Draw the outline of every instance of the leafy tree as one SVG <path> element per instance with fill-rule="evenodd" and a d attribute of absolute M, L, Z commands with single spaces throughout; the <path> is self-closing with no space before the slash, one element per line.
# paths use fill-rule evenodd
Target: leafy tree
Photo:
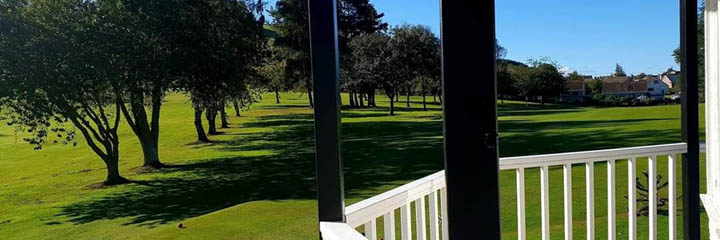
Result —
<path fill-rule="evenodd" d="M 622 77 L 627 76 L 623 68 L 620 64 L 616 63 L 616 66 L 614 74 L 615 77 Z"/>
<path fill-rule="evenodd" d="M 391 37 L 385 33 L 377 32 L 370 34 L 362 34 L 352 39 L 349 45 L 351 50 L 352 66 L 353 71 L 358 73 L 360 77 L 360 81 L 365 82 L 379 86 L 384 92 L 390 100 L 390 115 L 394 115 L 394 97 L 402 83 L 400 80 L 399 75 L 393 64 L 399 63 L 395 57 L 391 44 Z"/>
<path fill-rule="evenodd" d="M 585 79 L 576 71 L 574 71 L 568 75 L 567 80 L 570 81 L 582 81 Z"/>
<path fill-rule="evenodd" d="M 313 107 L 312 90 L 312 83 L 310 73 L 310 50 L 308 16 L 308 10 L 307 1 L 301 0 L 280 0 L 276 2 L 276 8 L 270 12 L 271 16 L 275 19 L 274 26 L 277 31 L 278 35 L 275 41 L 276 46 L 284 48 L 286 53 L 285 77 L 289 80 L 295 81 L 297 88 L 306 90 L 310 107 Z"/>
<path fill-rule="evenodd" d="M 117 132 L 121 116 L 121 97 L 118 87 L 117 69 L 113 67 L 112 59 L 104 45 L 113 39 L 101 33 L 106 25 L 98 24 L 99 10 L 97 2 L 74 0 L 59 0 L 57 1 L 33 1 L 33 4 L 21 5 L 10 5 L 6 2 L 0 2 L 0 52 L 0 98 L 4 107 L 10 112 L 9 123 L 33 134 L 24 139 L 40 150 L 48 137 L 55 136 L 64 143 L 73 143 L 77 131 L 81 133 L 88 146 L 105 164 L 108 174 L 103 184 L 112 185 L 130 182 L 120 175 L 118 166 L 119 158 L 119 137 Z"/>
<path fill-rule="evenodd" d="M 351 61 L 349 43 L 353 38 L 362 34 L 371 34 L 379 31 L 383 31 L 387 30 L 388 25 L 380 19 L 385 15 L 378 12 L 368 0 L 340 0 L 338 3 L 338 20 L 341 80 L 343 88 L 349 92 L 350 98 L 350 107 L 360 107 L 364 106 L 364 97 L 368 101 L 368 105 L 374 105 L 372 99 L 377 86 L 361 81 L 359 76 L 350 69 L 353 64 Z"/>
<path fill-rule="evenodd" d="M 592 96 L 602 94 L 603 88 L 603 81 L 600 79 L 594 79 L 588 83 L 587 84 L 586 88 L 587 94 Z"/>
<path fill-rule="evenodd" d="M 258 78 L 256 65 L 260 62 L 263 45 L 262 29 L 245 2 L 239 1 L 207 0 L 194 2 L 175 10 L 183 15 L 175 23 L 176 30 L 174 38 L 178 39 L 175 48 L 177 63 L 181 67 L 179 87 L 190 93 L 195 111 L 195 126 L 199 141 L 209 141 L 203 131 L 201 118 L 203 110 L 208 123 L 208 134 L 218 134 L 215 124 L 216 118 L 219 112 L 221 119 L 221 127 L 228 128 L 227 114 L 225 110 L 228 103 L 242 99 L 248 95 L 248 82 Z"/>
<path fill-rule="evenodd" d="M 697 31 L 698 37 L 697 47 L 698 65 L 698 89 L 700 101 L 704 101 L 705 73 L 705 48 L 704 39 L 705 41 L 704 32 L 705 34 L 704 25 L 705 1 L 700 1 L 701 4 L 698 9 L 698 27 Z M 681 65 L 681 52 L 679 47 L 673 51 L 673 55 L 675 62 L 679 65 Z M 678 92 L 682 79 L 678 79 L 678 90 L 675 91 Z"/>
<path fill-rule="evenodd" d="M 556 67 L 550 64 L 541 64 L 535 68 L 534 74 L 532 76 L 537 82 L 537 93 L 541 98 L 541 103 L 543 104 L 547 101 L 545 100 L 553 97 L 558 96 L 564 92 L 566 84 L 566 79 L 561 75 Z"/>
<path fill-rule="evenodd" d="M 410 108 L 410 97 L 416 79 L 421 76 L 432 76 L 433 69 L 439 65 L 439 40 L 431 31 L 428 27 L 419 25 L 412 26 L 408 25 L 404 25 L 395 27 L 391 30 L 392 37 L 390 43 L 393 54 L 393 60 L 397 62 L 393 66 L 399 73 L 399 80 L 407 94 L 406 103 Z"/>

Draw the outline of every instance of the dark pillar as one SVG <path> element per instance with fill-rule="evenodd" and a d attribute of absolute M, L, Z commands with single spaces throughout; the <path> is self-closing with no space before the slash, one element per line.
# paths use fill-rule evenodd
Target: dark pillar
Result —
<path fill-rule="evenodd" d="M 320 221 L 340 222 L 344 220 L 344 204 L 343 181 L 340 138 L 340 110 L 338 50 L 337 39 L 336 0 L 308 0 L 309 13 L 313 83 L 315 98 L 315 126 L 318 204 Z"/>
<path fill-rule="evenodd" d="M 687 153 L 683 155 L 682 169 L 683 191 L 683 214 L 684 240 L 700 240 L 700 211 L 699 188 L 700 184 L 699 155 L 698 87 L 698 51 L 697 44 L 698 40 L 697 33 L 697 10 L 698 12 L 697 0 L 680 0 L 681 69 L 682 115 L 682 131 L 683 141 L 687 143 Z"/>
<path fill-rule="evenodd" d="M 480 233 L 483 239 L 501 239 L 500 226 L 498 141 L 496 107 L 495 46 L 494 0 L 442 0 L 441 6 L 442 18 L 442 60 L 445 160 L 445 167 L 447 187 L 449 232 L 451 239 L 477 239 Z"/>

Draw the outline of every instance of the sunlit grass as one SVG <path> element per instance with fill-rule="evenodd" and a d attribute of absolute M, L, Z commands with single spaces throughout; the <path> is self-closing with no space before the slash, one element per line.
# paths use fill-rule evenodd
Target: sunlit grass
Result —
<path fill-rule="evenodd" d="M 225 134 L 210 137 L 216 142 L 205 144 L 196 144 L 192 122 L 192 110 L 186 97 L 180 94 L 170 94 L 163 106 L 160 142 L 160 160 L 179 167 L 143 174 L 131 169 L 142 165 L 142 156 L 136 139 L 126 125 L 121 125 L 121 174 L 140 183 L 104 189 L 88 189 L 88 185 L 102 181 L 104 174 L 103 164 L 80 140 L 79 146 L 49 145 L 39 152 L 22 141 L 24 134 L 4 125 L 0 128 L 0 236 L 16 239 L 137 239 L 154 238 L 179 239 L 308 239 L 316 236 L 315 175 L 312 110 L 306 107 L 306 96 L 299 93 L 283 93 L 281 104 L 276 104 L 270 94 L 239 118 L 231 117 L 231 128 L 219 130 Z M 353 203 L 442 169 L 442 117 L 439 104 L 429 104 L 430 111 L 423 111 L 419 96 L 412 98 L 412 108 L 406 108 L 404 97 L 397 105 L 397 116 L 388 117 L 387 98 L 377 95 L 378 109 L 343 110 L 343 150 L 347 204 Z M 628 108 L 592 108 L 507 102 L 499 106 L 501 156 L 512 156 L 645 145 L 678 142 L 680 138 L 680 105 Z M 516 237 L 515 180 L 514 172 L 504 170 L 501 174 L 501 205 L 504 239 Z M 529 169 L 526 173 L 528 239 L 538 239 L 540 231 L 539 176 L 537 169 Z M 573 214 L 575 238 L 584 239 L 585 202 L 584 168 L 579 164 L 573 168 Z M 605 163 L 595 165 L 596 231 L 598 238 L 607 238 Z M 562 170 L 553 168 L 550 175 L 552 239 L 562 238 Z M 627 174 L 625 161 L 618 161 L 616 171 L 618 223 L 618 238 L 627 236 L 626 208 Z M 638 218 L 639 239 L 647 238 L 647 218 Z M 661 239 L 667 236 L 667 217 L 661 215 L 658 222 Z M 667 177 L 666 159 L 660 157 L 657 171 Z M 648 165 L 642 159 L 638 165 L 638 173 Z M 178 222 L 183 222 L 188 228 L 177 229 Z"/>

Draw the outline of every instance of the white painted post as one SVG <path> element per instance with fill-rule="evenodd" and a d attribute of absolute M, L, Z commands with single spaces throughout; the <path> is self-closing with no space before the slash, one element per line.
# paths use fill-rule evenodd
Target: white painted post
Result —
<path fill-rule="evenodd" d="M 586 165 L 586 210 L 586 222 L 587 226 L 586 232 L 587 234 L 586 239 L 595 239 L 594 228 L 594 219 L 595 221 L 594 212 L 594 163 L 589 161 Z"/>
<path fill-rule="evenodd" d="M 637 161 L 635 157 L 628 159 L 628 214 L 629 236 L 629 240 L 637 240 L 637 231 L 636 198 L 636 169 Z"/>
<path fill-rule="evenodd" d="M 365 237 L 369 240 L 377 240 L 376 219 L 373 219 L 369 222 L 364 224 L 365 230 Z"/>
<path fill-rule="evenodd" d="M 564 197 L 564 230 L 565 240 L 572 240 L 573 236 L 572 231 L 573 233 L 572 226 L 573 222 L 572 217 L 572 164 L 565 164 L 563 167 Z"/>
<path fill-rule="evenodd" d="M 384 222 L 384 239 L 387 240 L 394 240 L 396 239 L 395 234 L 395 217 L 394 210 L 393 210 L 388 213 L 385 214 L 383 218 Z"/>
<path fill-rule="evenodd" d="M 449 240 L 448 223 L 447 196 L 447 191 L 445 187 L 440 190 L 441 194 L 441 205 L 442 223 L 441 221 L 442 227 L 442 239 L 445 240 Z"/>
<path fill-rule="evenodd" d="M 615 206 L 616 208 L 615 199 L 615 160 L 609 160 L 607 163 L 607 190 L 608 196 L 607 194 L 608 202 L 608 240 L 615 240 L 616 234 L 616 211 Z"/>
<path fill-rule="evenodd" d="M 438 199 L 437 195 L 438 193 L 437 191 L 433 191 L 429 196 L 429 209 L 430 213 L 429 214 L 430 236 L 430 240 L 439 240 L 440 238 L 439 223 L 438 224 L 439 219 L 438 214 Z"/>
<path fill-rule="evenodd" d="M 517 214 L 518 240 L 526 240 L 526 228 L 525 205 L 525 183 L 524 168 L 520 167 L 520 168 L 516 169 L 516 180 L 517 202 Z"/>
<path fill-rule="evenodd" d="M 422 197 L 416 200 L 415 199 L 416 219 L 416 228 L 417 240 L 425 240 L 427 232 L 426 231 L 425 203 L 425 199 L 426 198 Z"/>
<path fill-rule="evenodd" d="M 706 0 L 705 13 L 705 99 L 706 149 L 706 172 L 707 180 L 706 184 L 707 190 L 706 194 L 712 198 L 716 198 L 720 192 L 718 188 L 718 182 L 720 171 L 720 69 L 720 30 L 720 18 L 718 14 L 718 0 Z M 720 240 L 720 237 L 716 231 L 720 220 L 711 218 L 709 219 L 710 235 L 711 240 Z M 707 205 L 713 203 L 702 203 Z"/>
<path fill-rule="evenodd" d="M 649 194 L 648 198 L 649 214 L 649 240 L 657 240 L 657 191 L 656 182 L 657 170 L 656 157 L 651 155 L 648 159 L 648 188 Z"/>
<path fill-rule="evenodd" d="M 412 236 L 411 217 L 411 206 L 408 202 L 408 204 L 406 204 L 400 208 L 401 216 L 401 239 L 404 240 L 412 240 Z"/>
<path fill-rule="evenodd" d="M 669 210 L 668 214 L 669 218 L 668 222 L 669 226 L 669 240 L 675 240 L 677 235 L 676 228 L 677 230 L 676 210 L 677 206 L 676 205 L 676 157 L 673 153 L 668 156 L 668 192 L 669 206 Z"/>
<path fill-rule="evenodd" d="M 549 213 L 549 185 L 548 187 L 549 181 L 549 172 L 548 174 L 549 169 L 547 165 L 540 167 L 541 173 L 541 214 L 542 236 L 542 240 L 550 240 L 550 235 L 549 230 L 550 232 Z"/>

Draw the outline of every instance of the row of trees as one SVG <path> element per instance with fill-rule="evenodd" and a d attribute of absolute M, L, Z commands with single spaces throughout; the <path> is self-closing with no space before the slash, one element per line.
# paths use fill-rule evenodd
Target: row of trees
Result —
<path fill-rule="evenodd" d="M 128 182 L 120 174 L 118 168 L 120 139 L 117 132 L 123 118 L 141 144 L 145 167 L 158 168 L 164 166 L 158 155 L 161 110 L 164 96 L 169 91 L 189 92 L 195 112 L 195 121 L 199 140 L 207 141 L 200 118 L 204 112 L 210 126 L 209 134 L 215 133 L 215 119 L 219 111 L 224 126 L 228 125 L 224 108 L 229 102 L 238 107 L 253 101 L 254 84 L 265 81 L 259 66 L 265 61 L 266 41 L 262 33 L 263 19 L 255 16 L 262 11 L 261 2 L 217 0 L 186 1 L 176 0 L 97 0 L 93 1 L 77 0 L 0 0 L 0 108 L 9 111 L 8 122 L 29 132 L 32 136 L 24 139 L 39 148 L 50 137 L 57 137 L 60 142 L 71 143 L 78 132 L 82 134 L 87 144 L 105 163 L 108 173 L 104 183 L 108 185 Z"/>
<path fill-rule="evenodd" d="M 497 64 L 498 69 L 497 71 L 498 93 L 499 97 L 503 102 L 505 98 L 516 97 L 522 97 L 526 101 L 539 101 L 544 104 L 548 100 L 559 96 L 564 92 L 567 81 L 580 76 L 575 72 L 571 74 L 566 78 L 560 73 L 558 64 L 550 58 L 545 57 L 538 59 L 529 59 L 527 64 L 522 63 L 510 60 L 499 60 Z"/>

